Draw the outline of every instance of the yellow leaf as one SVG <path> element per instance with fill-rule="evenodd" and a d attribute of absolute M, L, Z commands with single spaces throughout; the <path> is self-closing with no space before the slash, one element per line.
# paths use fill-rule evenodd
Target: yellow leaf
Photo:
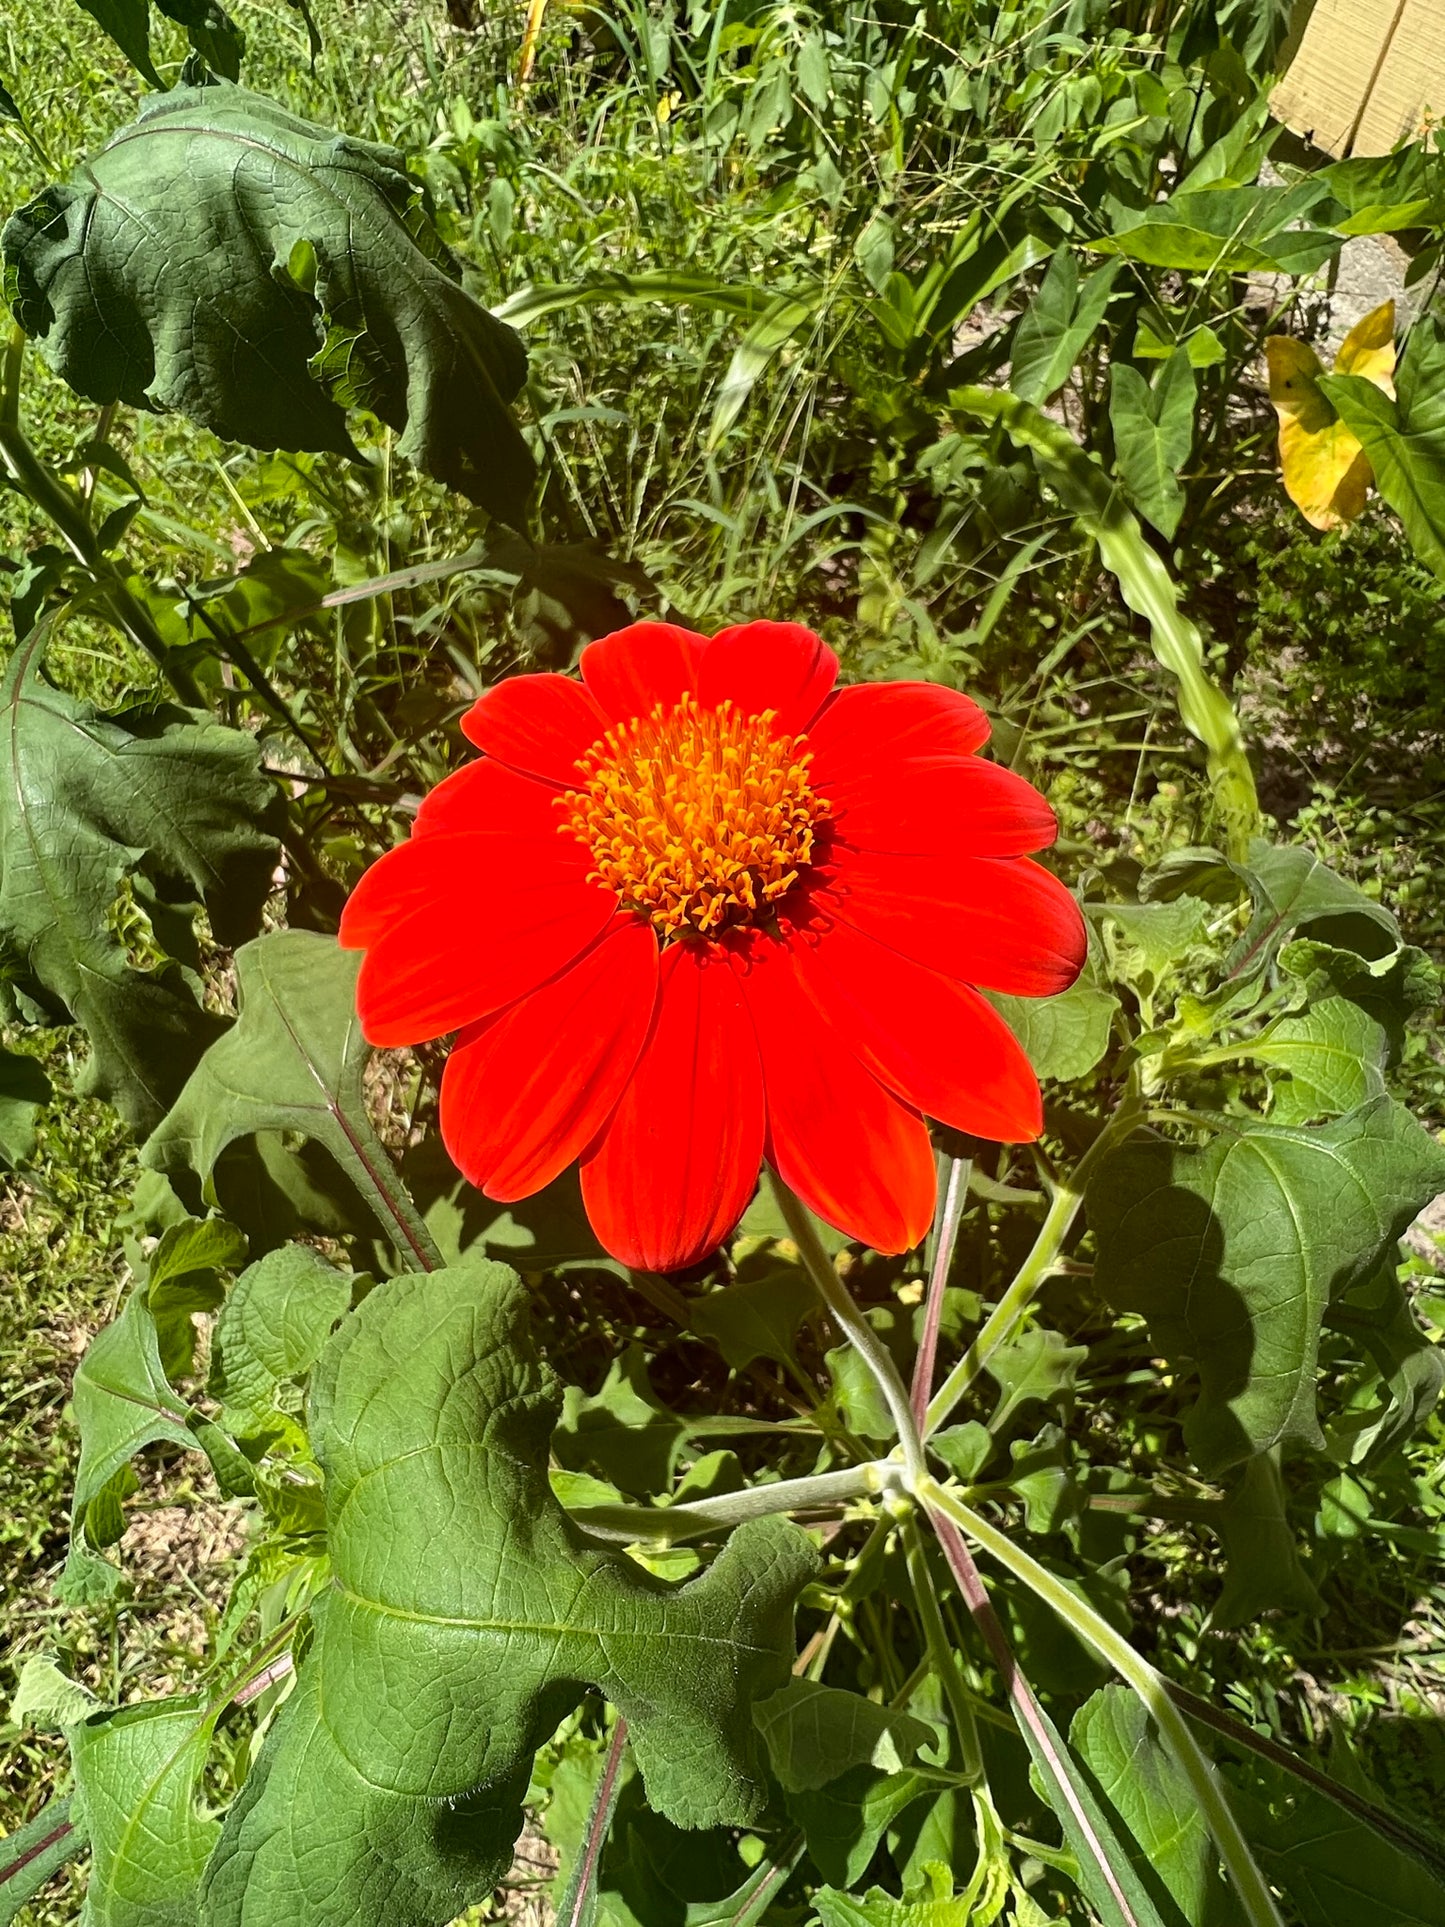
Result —
<path fill-rule="evenodd" d="M 1281 466 L 1286 492 L 1313 526 L 1323 531 L 1347 525 L 1361 513 L 1374 474 L 1358 440 L 1338 416 L 1317 383 L 1324 368 L 1308 344 L 1277 335 L 1266 341 L 1270 399 L 1278 415 Z M 1395 308 L 1391 299 L 1365 316 L 1347 335 L 1337 355 L 1333 372 L 1364 377 L 1393 398 Z"/>

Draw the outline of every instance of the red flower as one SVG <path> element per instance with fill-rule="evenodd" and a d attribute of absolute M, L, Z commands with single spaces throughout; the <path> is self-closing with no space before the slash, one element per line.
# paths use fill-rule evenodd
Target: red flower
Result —
<path fill-rule="evenodd" d="M 969 698 L 931 684 L 895 683 L 833 689 L 838 661 L 826 644 L 797 624 L 758 621 L 706 638 L 666 623 L 639 623 L 586 648 L 579 682 L 555 673 L 508 679 L 480 698 L 462 725 L 484 756 L 445 780 L 423 802 L 411 838 L 372 866 L 345 906 L 341 943 L 366 950 L 357 992 L 362 1029 L 376 1046 L 414 1044 L 459 1030 L 440 1092 L 442 1136 L 464 1176 L 498 1201 L 531 1195 L 579 1157 L 586 1210 L 603 1245 L 633 1267 L 667 1271 L 700 1260 L 724 1238 L 746 1207 L 764 1157 L 818 1215 L 886 1253 L 919 1243 L 933 1214 L 935 1165 L 923 1113 L 982 1137 L 1026 1142 L 1042 1129 L 1038 1082 L 1011 1031 L 975 986 L 1031 997 L 1072 983 L 1086 950 L 1082 919 L 1066 888 L 1028 857 L 1056 835 L 1051 809 L 1025 780 L 976 756 L 990 728 Z"/>

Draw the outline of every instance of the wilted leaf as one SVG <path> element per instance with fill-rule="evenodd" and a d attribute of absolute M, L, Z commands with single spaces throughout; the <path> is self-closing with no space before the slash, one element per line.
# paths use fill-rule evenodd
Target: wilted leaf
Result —
<path fill-rule="evenodd" d="M 815 1564 L 805 1536 L 777 1518 L 740 1527 L 707 1573 L 677 1589 L 650 1578 L 624 1557 L 596 1549 L 570 1526 L 547 1485 L 547 1454 L 559 1400 L 527 1330 L 527 1292 L 506 1268 L 478 1259 L 423 1277 L 402 1277 L 377 1287 L 331 1339 L 312 1378 L 309 1430 L 325 1474 L 333 1585 L 313 1605 L 315 1635 L 297 1683 L 246 1782 L 206 1876 L 205 1927 L 349 1927 L 384 1893 L 388 1927 L 437 1927 L 489 1892 L 509 1864 L 532 1754 L 591 1683 L 625 1715 L 650 1805 L 680 1825 L 746 1824 L 759 1817 L 768 1797 L 750 1706 L 788 1678 L 793 1599 Z"/>
<path fill-rule="evenodd" d="M 535 472 L 531 456 L 506 404 L 525 379 L 526 356 L 518 337 L 461 288 L 457 266 L 437 236 L 399 152 L 305 122 L 263 96 L 226 86 L 176 89 L 153 102 L 74 174 L 11 216 L 1 237 L 18 325 L 42 341 L 62 378 L 92 401 L 183 413 L 225 438 L 256 447 L 353 452 L 345 410 L 365 407 L 400 433 L 399 452 L 508 522 L 521 518 Z"/>
<path fill-rule="evenodd" d="M 1280 457 L 1286 492 L 1313 526 L 1325 530 L 1347 525 L 1361 513 L 1374 472 L 1354 428 L 1348 425 L 1319 383 L 1324 370 L 1314 350 L 1306 343 L 1285 336 L 1272 336 L 1266 341 L 1270 398 L 1278 416 Z M 1333 366 L 1335 375 L 1353 375 L 1374 384 L 1385 396 L 1393 397 L 1395 305 L 1389 299 L 1359 321 L 1343 341 Z"/>
<path fill-rule="evenodd" d="M 194 981 L 173 962 L 151 970 L 131 968 L 124 943 L 110 928 L 110 914 L 125 881 L 139 876 L 174 900 L 204 903 L 221 941 L 236 942 L 254 927 L 269 886 L 276 846 L 269 824 L 276 792 L 260 773 L 258 747 L 252 736 L 166 705 L 106 717 L 44 681 L 40 670 L 54 618 L 41 623 L 16 650 L 0 691 L 0 727 L 7 777 L 0 809 L 0 950 L 9 960 L 12 982 L 48 1009 L 82 1023 L 93 1048 L 80 1088 L 112 1099 L 131 1124 L 148 1129 L 158 1120 L 221 1022 L 202 1010 Z"/>
<path fill-rule="evenodd" d="M 1209 1146 L 1197 1151 L 1148 1135 L 1107 1155 L 1088 1188 L 1087 1211 L 1099 1246 L 1094 1283 L 1110 1304 L 1147 1315 L 1155 1341 L 1168 1356 L 1197 1359 L 1201 1381 L 1200 1399 L 1185 1424 L 1186 1439 L 1201 1468 L 1211 1476 L 1270 1446 L 1317 1449 L 1323 1444 L 1314 1407 L 1320 1324 L 1329 1301 L 1371 1273 L 1424 1204 L 1445 1187 L 1445 1153 L 1402 1106 L 1383 1096 L 1327 1125 L 1302 1129 L 1224 1119 Z"/>
<path fill-rule="evenodd" d="M 753 1719 L 765 1742 L 773 1770 L 786 1792 L 807 1792 L 828 1784 L 853 1767 L 868 1765 L 891 1773 L 911 1765 L 917 1750 L 935 1740 L 934 1729 L 922 1721 L 851 1692 L 795 1677 L 776 1693 L 754 1704 Z"/>

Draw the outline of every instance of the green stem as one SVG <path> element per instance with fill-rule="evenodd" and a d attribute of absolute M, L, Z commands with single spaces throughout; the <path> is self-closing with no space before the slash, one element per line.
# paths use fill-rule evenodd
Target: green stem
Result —
<path fill-rule="evenodd" d="M 1284 1927 L 1278 1909 L 1228 1802 L 1215 1768 L 1196 1740 L 1186 1720 L 1173 1701 L 1163 1678 L 1112 1625 L 1009 1537 L 932 1478 L 926 1477 L 915 1494 L 928 1511 L 943 1515 L 1028 1586 L 1140 1696 L 1165 1745 L 1189 1781 L 1244 1910 L 1246 1927 Z"/>
<path fill-rule="evenodd" d="M 907 1567 L 930 1658 L 950 1709 L 959 1744 L 964 1776 L 971 1785 L 983 1779 L 983 1764 L 976 1719 L 958 1674 L 958 1662 L 947 1635 L 923 1540 L 915 1519 L 909 1518 L 903 1526 Z"/>
<path fill-rule="evenodd" d="M 1131 1132 L 1140 1117 L 1137 1101 L 1131 1092 L 1082 1157 L 1068 1182 L 1055 1189 L 1045 1220 L 1022 1267 L 962 1358 L 958 1361 L 928 1405 L 922 1430 L 926 1439 L 943 1424 L 986 1367 L 990 1358 L 1012 1335 L 1046 1278 L 1056 1271 L 1063 1246 L 1082 1205 L 1090 1169 L 1114 1143 Z"/>
<path fill-rule="evenodd" d="M 897 1471 L 886 1460 L 809 1477 L 778 1481 L 682 1505 L 662 1507 L 600 1506 L 579 1508 L 570 1514 L 576 1523 L 595 1536 L 628 1544 L 657 1541 L 676 1543 L 726 1529 L 752 1518 L 824 1507 L 833 1508 L 863 1497 L 880 1495 Z"/>
<path fill-rule="evenodd" d="M 875 1380 L 892 1417 L 901 1446 L 908 1486 L 927 1473 L 922 1442 L 914 1419 L 907 1390 L 886 1347 L 851 1298 L 821 1242 L 808 1210 L 776 1173 L 768 1173 L 782 1215 L 812 1281 L 834 1321 L 857 1352 Z"/>

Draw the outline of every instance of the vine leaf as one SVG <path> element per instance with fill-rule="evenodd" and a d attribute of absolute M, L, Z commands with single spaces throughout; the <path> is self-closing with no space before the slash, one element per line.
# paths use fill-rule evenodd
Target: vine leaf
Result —
<path fill-rule="evenodd" d="M 400 433 L 399 452 L 509 523 L 518 520 L 530 492 L 535 465 L 507 405 L 525 380 L 526 354 L 517 335 L 467 294 L 398 151 L 321 128 L 240 87 L 178 88 L 151 102 L 65 183 L 53 185 L 11 217 L 0 237 L 16 321 L 44 343 L 55 368 L 75 390 L 95 401 L 185 414 L 219 435 L 251 446 L 355 453 L 346 424 L 347 408 L 366 408 Z"/>
<path fill-rule="evenodd" d="M 590 1684 L 625 1716 L 650 1805 L 679 1826 L 746 1825 L 761 1816 L 769 1794 L 751 1703 L 783 1685 L 790 1671 L 792 1602 L 816 1564 L 805 1536 L 779 1518 L 740 1527 L 707 1573 L 675 1589 L 583 1539 L 551 1496 L 546 1463 L 560 1398 L 527 1330 L 527 1293 L 513 1272 L 481 1258 L 443 1271 L 394 1279 L 373 1291 L 330 1340 L 312 1377 L 309 1430 L 326 1477 L 332 1584 L 313 1605 L 314 1639 L 297 1683 L 236 1803 L 206 1877 L 201 1917 L 208 1927 L 329 1927 L 369 1916 L 384 1893 L 388 1927 L 439 1927 L 489 1891 L 508 1865 L 533 1752 Z"/>
<path fill-rule="evenodd" d="M 1445 1188 L 1445 1152 L 1399 1103 L 1379 1096 L 1327 1125 L 1299 1129 L 1228 1119 L 1206 1149 L 1192 1150 L 1152 1135 L 1130 1142 L 1106 1157 L 1088 1188 L 1087 1209 L 1098 1243 L 1095 1284 L 1110 1304 L 1147 1315 L 1156 1342 L 1167 1355 L 1192 1357 L 1200 1364 L 1201 1394 L 1185 1425 L 1186 1438 L 1200 1468 L 1210 1477 L 1269 1447 L 1319 1449 L 1324 1445 L 1316 1414 L 1315 1380 L 1321 1322 L 1329 1305 L 1374 1271 L 1424 1204 Z"/>
<path fill-rule="evenodd" d="M 85 1927 L 195 1927 L 196 1887 L 220 1833 L 220 1822 L 203 1811 L 197 1800 L 213 1727 L 224 1702 L 207 1703 L 197 1698 L 174 1698 L 96 1715 L 69 1731 L 80 1813 L 90 1835 L 92 1863 L 84 1915 Z"/>
<path fill-rule="evenodd" d="M 320 934 L 292 930 L 270 933 L 236 952 L 240 1010 L 237 1023 L 202 1059 L 169 1114 L 141 1149 L 142 1163 L 185 1187 L 187 1178 L 210 1180 L 222 1155 L 237 1140 L 289 1130 L 319 1142 L 345 1172 L 399 1248 L 428 1264 L 436 1251 L 367 1115 L 362 1082 L 368 1051 L 355 1014 L 356 958 Z"/>
<path fill-rule="evenodd" d="M 201 1008 L 194 977 L 169 958 L 153 969 L 132 968 L 112 914 L 125 889 L 152 896 L 158 920 L 169 905 L 203 902 L 221 941 L 236 942 L 256 926 L 274 867 L 276 842 L 269 826 L 277 795 L 261 772 L 254 738 L 169 705 L 105 716 L 45 681 L 40 673 L 54 617 L 37 625 L 15 651 L 0 691 L 0 743 L 8 774 L 0 804 L 0 950 L 11 985 L 53 1018 L 71 1017 L 85 1028 L 93 1051 L 79 1088 L 112 1099 L 130 1124 L 147 1130 L 157 1122 L 206 1045 L 224 1026 Z"/>
<path fill-rule="evenodd" d="M 41 1065 L 34 1057 L 0 1049 L 0 1166 L 15 1166 L 27 1161 L 34 1151 L 36 1139 L 35 1121 L 39 1111 L 51 1098 L 51 1085 Z"/>

